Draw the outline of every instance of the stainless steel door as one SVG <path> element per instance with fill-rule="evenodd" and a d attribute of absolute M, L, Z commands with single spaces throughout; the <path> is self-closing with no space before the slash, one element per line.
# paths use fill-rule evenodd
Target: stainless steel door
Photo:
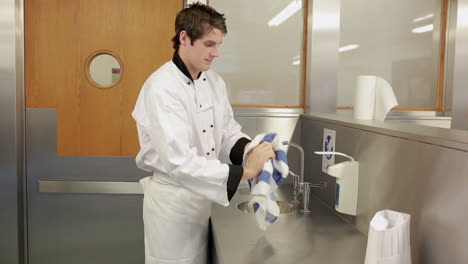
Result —
<path fill-rule="evenodd" d="M 144 254 L 142 212 L 142 196 L 138 181 L 147 174 L 135 167 L 134 157 L 102 157 L 56 156 L 56 116 L 55 109 L 26 109 L 27 179 L 29 264 L 116 263 L 144 263 Z"/>

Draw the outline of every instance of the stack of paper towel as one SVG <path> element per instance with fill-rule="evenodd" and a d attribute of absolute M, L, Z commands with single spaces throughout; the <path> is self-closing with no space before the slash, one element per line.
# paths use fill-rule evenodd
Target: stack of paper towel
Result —
<path fill-rule="evenodd" d="M 392 88 L 387 81 L 377 76 L 369 75 L 359 75 L 356 80 L 356 87 L 354 111 L 354 118 L 359 119 L 384 121 L 389 111 L 398 104 Z"/>

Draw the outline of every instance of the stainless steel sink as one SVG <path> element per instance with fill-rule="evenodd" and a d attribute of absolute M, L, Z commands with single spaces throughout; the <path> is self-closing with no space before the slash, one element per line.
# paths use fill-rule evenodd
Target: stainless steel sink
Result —
<path fill-rule="evenodd" d="M 294 205 L 288 202 L 282 201 L 277 201 L 280 211 L 280 214 L 283 214 L 292 212 L 294 209 Z M 246 202 L 239 203 L 237 206 L 238 209 L 246 213 L 254 213 L 253 207 L 249 206 L 249 201 L 244 201 Z"/>

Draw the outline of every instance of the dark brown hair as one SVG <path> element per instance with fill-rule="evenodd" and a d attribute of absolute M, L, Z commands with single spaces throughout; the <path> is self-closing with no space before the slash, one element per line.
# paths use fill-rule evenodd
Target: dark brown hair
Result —
<path fill-rule="evenodd" d="M 195 40 L 200 38 L 207 32 L 215 28 L 220 30 L 225 34 L 227 34 L 227 29 L 226 27 L 224 14 L 219 14 L 216 10 L 209 6 L 197 2 L 192 4 L 191 4 L 186 8 L 182 10 L 177 14 L 175 22 L 175 29 L 176 35 L 172 38 L 173 44 L 174 49 L 178 50 L 180 43 L 179 36 L 181 31 L 185 30 L 190 38 L 192 45 Z"/>

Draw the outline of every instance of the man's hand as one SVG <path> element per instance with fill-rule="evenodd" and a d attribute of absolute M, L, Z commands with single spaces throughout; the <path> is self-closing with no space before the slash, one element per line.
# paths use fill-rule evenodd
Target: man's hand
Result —
<path fill-rule="evenodd" d="M 276 158 L 276 155 L 274 151 L 271 143 L 267 142 L 264 142 L 252 149 L 247 160 L 247 164 L 244 168 L 244 172 L 242 178 L 243 179 L 249 179 L 257 177 L 261 172 L 265 163 L 271 158 Z"/>

